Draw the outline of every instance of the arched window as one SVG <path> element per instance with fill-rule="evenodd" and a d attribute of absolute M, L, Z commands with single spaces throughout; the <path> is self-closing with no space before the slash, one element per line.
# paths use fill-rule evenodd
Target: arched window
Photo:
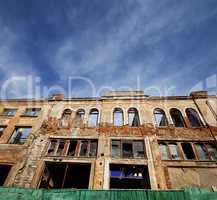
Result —
<path fill-rule="evenodd" d="M 174 108 L 170 109 L 170 114 L 172 119 L 175 126 L 176 127 L 185 127 L 185 123 L 183 117 L 181 113 L 178 109 Z"/>
<path fill-rule="evenodd" d="M 69 125 L 69 121 L 71 117 L 72 111 L 69 109 L 65 109 L 63 112 L 60 124 L 61 124 L 62 127 L 67 127 Z"/>
<path fill-rule="evenodd" d="M 62 118 L 63 119 L 70 119 L 72 112 L 70 109 L 66 109 L 63 111 Z"/>
<path fill-rule="evenodd" d="M 85 114 L 85 110 L 81 109 L 80 109 L 78 110 L 77 110 L 76 114 L 76 118 L 82 120 L 83 122 Z"/>
<path fill-rule="evenodd" d="M 91 110 L 89 114 L 89 118 L 88 125 L 90 127 L 96 127 L 98 123 L 98 119 L 99 111 L 95 108 L 91 109 Z"/>
<path fill-rule="evenodd" d="M 138 111 L 136 108 L 130 108 L 128 111 L 128 122 L 129 126 L 135 126 L 133 127 L 138 126 L 140 125 L 140 123 Z"/>
<path fill-rule="evenodd" d="M 154 111 L 155 123 L 156 121 L 157 126 L 168 126 L 168 121 L 165 113 L 163 109 L 157 108 L 155 108 Z"/>
<path fill-rule="evenodd" d="M 187 108 L 186 110 L 186 114 L 192 127 L 202 127 L 203 125 L 203 124 L 196 110 L 192 108 Z"/>
<path fill-rule="evenodd" d="M 114 126 L 122 126 L 123 124 L 124 119 L 123 114 L 123 110 L 120 108 L 115 108 L 113 114 L 113 122 Z"/>

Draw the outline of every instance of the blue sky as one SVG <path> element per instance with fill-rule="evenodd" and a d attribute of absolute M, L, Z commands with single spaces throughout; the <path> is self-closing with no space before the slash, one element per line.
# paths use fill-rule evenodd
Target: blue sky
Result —
<path fill-rule="evenodd" d="M 68 94 L 68 77 L 73 77 L 72 85 L 70 89 L 72 96 L 86 96 L 97 95 L 105 88 L 121 90 L 128 89 L 143 89 L 147 95 L 188 95 L 191 89 L 207 89 L 216 91 L 217 57 L 217 0 L 211 0 L 129 0 L 45 0 L 0 0 L 0 68 L 1 72 L 0 81 L 1 86 L 12 77 L 24 77 L 30 75 L 34 77 L 40 77 L 40 87 L 63 87 L 64 91 Z M 19 81 L 10 84 L 7 90 L 8 97 L 26 97 L 27 85 L 25 81 Z M 93 93 L 87 80 L 93 84 L 97 92 Z M 41 93 L 36 97 L 45 95 Z"/>

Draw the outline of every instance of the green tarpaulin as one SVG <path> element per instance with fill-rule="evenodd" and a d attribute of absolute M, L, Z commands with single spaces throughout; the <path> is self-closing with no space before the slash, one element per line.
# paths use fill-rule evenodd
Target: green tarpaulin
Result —
<path fill-rule="evenodd" d="M 217 200 L 217 192 L 210 192 L 205 190 L 193 189 L 189 189 L 173 191 L 164 191 L 142 190 L 83 190 L 67 189 L 55 190 L 33 189 L 9 188 L 2 187 L 0 190 L 0 200 L 87 200 L 85 199 L 92 200 Z"/>

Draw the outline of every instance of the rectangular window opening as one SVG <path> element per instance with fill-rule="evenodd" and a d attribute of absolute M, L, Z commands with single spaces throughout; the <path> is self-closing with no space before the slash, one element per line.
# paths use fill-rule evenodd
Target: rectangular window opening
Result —
<path fill-rule="evenodd" d="M 12 166 L 10 165 L 0 165 L 0 186 L 3 186 L 7 178 Z"/>
<path fill-rule="evenodd" d="M 31 127 L 16 127 L 13 133 L 9 143 L 12 144 L 24 144 L 28 137 L 30 133 L 31 129 Z"/>
<path fill-rule="evenodd" d="M 49 162 L 45 164 L 45 168 L 38 188 L 55 189 L 69 188 L 82 189 L 88 189 L 89 185 L 90 174 L 91 164 L 87 163 L 61 163 Z"/>
<path fill-rule="evenodd" d="M 147 166 L 137 165 L 133 165 L 111 164 L 110 167 L 110 189 L 150 189 L 150 183 L 148 171 L 148 167 Z"/>
<path fill-rule="evenodd" d="M 130 142 L 124 141 L 122 144 L 123 152 L 122 153 L 124 158 L 132 158 L 133 156 L 133 146 L 132 142 Z"/>
<path fill-rule="evenodd" d="M 184 158 L 188 160 L 195 160 L 195 156 L 191 143 L 181 143 L 182 149 L 184 154 Z"/>

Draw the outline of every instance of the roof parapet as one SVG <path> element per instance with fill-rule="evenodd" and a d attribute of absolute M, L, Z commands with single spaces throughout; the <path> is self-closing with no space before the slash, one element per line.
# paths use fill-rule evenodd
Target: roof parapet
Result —
<path fill-rule="evenodd" d="M 198 98 L 207 98 L 208 96 L 208 91 L 202 90 L 200 91 L 192 91 L 190 94 L 191 97 Z"/>
<path fill-rule="evenodd" d="M 108 91 L 104 93 L 101 97 L 143 97 L 145 96 L 144 91 Z"/>

